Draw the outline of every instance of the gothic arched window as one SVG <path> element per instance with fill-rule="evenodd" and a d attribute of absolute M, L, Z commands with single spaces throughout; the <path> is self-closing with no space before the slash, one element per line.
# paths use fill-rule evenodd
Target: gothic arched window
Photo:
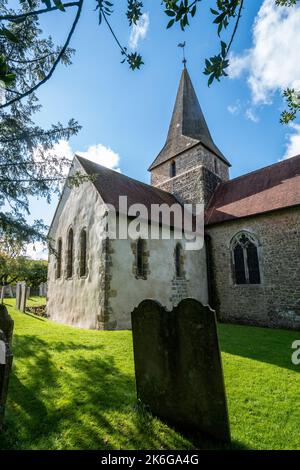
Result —
<path fill-rule="evenodd" d="M 80 275 L 81 277 L 86 276 L 87 272 L 87 236 L 86 229 L 82 229 L 80 235 Z"/>
<path fill-rule="evenodd" d="M 62 258 L 62 240 L 63 239 L 59 238 L 57 244 L 57 248 L 56 273 L 56 277 L 58 280 L 61 276 Z"/>
<path fill-rule="evenodd" d="M 177 243 L 175 249 L 175 261 L 176 277 L 182 277 L 183 275 L 183 264 L 182 247 L 180 243 Z"/>
<path fill-rule="evenodd" d="M 74 241 L 74 237 L 73 230 L 74 229 L 70 228 L 68 233 L 67 242 L 67 278 L 71 278 L 73 275 L 73 261 Z"/>
<path fill-rule="evenodd" d="M 138 277 L 142 277 L 145 275 L 144 256 L 145 246 L 145 242 L 146 241 L 141 238 L 139 238 L 136 243 L 136 274 Z"/>
<path fill-rule="evenodd" d="M 233 264 L 233 275 L 235 284 L 241 285 L 244 284 L 260 284 L 261 280 L 258 250 L 258 242 L 252 235 L 246 232 L 239 232 L 233 239 L 231 243 L 232 258 Z"/>
<path fill-rule="evenodd" d="M 172 178 L 176 176 L 176 162 L 174 161 L 172 161 L 170 167 L 170 177 Z"/>

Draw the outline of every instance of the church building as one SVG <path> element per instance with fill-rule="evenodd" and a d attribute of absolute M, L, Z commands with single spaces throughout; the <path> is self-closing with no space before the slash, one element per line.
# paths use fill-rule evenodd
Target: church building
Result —
<path fill-rule="evenodd" d="M 49 260 L 47 312 L 50 318 L 58 322 L 91 329 L 125 329 L 131 327 L 131 312 L 144 298 L 154 298 L 169 310 L 183 298 L 191 297 L 214 308 L 220 321 L 284 328 L 300 329 L 300 155 L 233 179 L 229 177 L 230 163 L 216 145 L 210 133 L 186 67 L 184 67 L 165 145 L 150 167 L 151 185 L 145 184 L 78 156 L 74 157 L 70 175 L 79 172 L 92 178 L 74 187 L 65 186 L 48 234 L 52 249 Z M 205 208 L 205 242 L 201 250 L 193 251 L 185 250 L 181 235 L 174 226 L 170 238 L 150 239 L 113 239 L 107 236 L 105 229 L 109 207 L 117 208 L 117 224 L 121 225 L 128 221 L 129 215 L 118 210 L 119 196 L 127 196 L 128 206 L 139 203 L 149 208 L 154 204 L 165 204 L 171 208 L 174 204 L 203 204 Z M 147 226 L 152 220 L 145 220 Z"/>

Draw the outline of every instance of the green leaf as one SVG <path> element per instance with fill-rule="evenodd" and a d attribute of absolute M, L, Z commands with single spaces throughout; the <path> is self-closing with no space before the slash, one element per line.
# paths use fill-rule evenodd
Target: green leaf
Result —
<path fill-rule="evenodd" d="M 210 86 L 212 84 L 215 77 L 213 73 L 209 78 L 208 82 L 208 86 Z"/>
<path fill-rule="evenodd" d="M 65 10 L 64 6 L 61 0 L 53 0 L 55 5 L 59 10 L 64 12 Z"/>
<path fill-rule="evenodd" d="M 165 14 L 168 16 L 172 17 L 176 16 L 176 13 L 174 11 L 170 10 L 165 10 Z"/>
<path fill-rule="evenodd" d="M 12 73 L 10 73 L 5 76 L 3 81 L 4 81 L 7 86 L 11 86 L 15 81 L 16 77 L 16 75 Z"/>
<path fill-rule="evenodd" d="M 171 19 L 173 20 L 170 20 L 167 26 L 167 30 L 168 29 L 173 26 L 174 22 L 175 24 L 175 19 Z"/>
<path fill-rule="evenodd" d="M 51 0 L 42 0 L 42 4 L 43 2 L 46 6 L 46 7 L 50 9 L 51 7 Z"/>
<path fill-rule="evenodd" d="M 0 31 L 0 36 L 6 37 L 10 42 L 17 43 L 19 42 L 19 40 L 17 36 L 9 30 L 5 28 L 1 28 Z"/>
<path fill-rule="evenodd" d="M 226 12 L 224 12 L 218 16 L 213 22 L 213 23 L 217 24 L 222 23 L 222 22 L 224 19 L 226 15 Z"/>

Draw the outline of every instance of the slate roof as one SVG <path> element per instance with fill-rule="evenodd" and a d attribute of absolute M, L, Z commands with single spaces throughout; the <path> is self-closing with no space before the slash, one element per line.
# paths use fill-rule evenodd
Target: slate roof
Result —
<path fill-rule="evenodd" d="M 113 205 L 118 211 L 119 196 L 127 196 L 128 207 L 137 203 L 144 204 L 150 212 L 151 204 L 166 204 L 170 206 L 178 202 L 174 195 L 144 183 L 138 181 L 115 171 L 76 155 L 76 158 L 82 166 L 88 175 L 96 175 L 96 179 L 93 183 L 105 203 Z"/>
<path fill-rule="evenodd" d="M 294 157 L 225 182 L 220 183 L 215 192 L 209 204 L 206 214 L 206 226 L 237 219 L 295 206 L 300 206 L 300 155 Z"/>
<path fill-rule="evenodd" d="M 182 73 L 173 113 L 166 142 L 162 150 L 149 168 L 150 171 L 157 166 L 172 158 L 185 150 L 201 143 L 230 166 L 230 164 L 215 144 L 210 133 L 191 80 L 188 72 L 185 66 Z"/>

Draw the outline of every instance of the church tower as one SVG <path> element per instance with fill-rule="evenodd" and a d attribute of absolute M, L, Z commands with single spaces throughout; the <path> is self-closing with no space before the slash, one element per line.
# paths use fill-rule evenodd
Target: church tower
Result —
<path fill-rule="evenodd" d="M 148 170 L 151 172 L 151 184 L 154 186 L 174 194 L 181 203 L 203 203 L 207 205 L 218 183 L 229 179 L 229 170 L 230 164 L 215 144 L 210 133 L 198 100 L 188 72 L 184 65 L 172 117 L 165 145 Z"/>

